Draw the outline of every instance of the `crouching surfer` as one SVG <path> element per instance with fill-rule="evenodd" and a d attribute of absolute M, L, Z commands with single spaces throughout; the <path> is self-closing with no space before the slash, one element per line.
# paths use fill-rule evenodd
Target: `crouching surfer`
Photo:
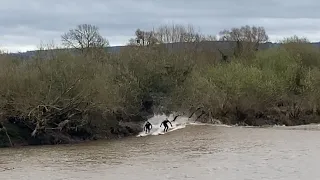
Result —
<path fill-rule="evenodd" d="M 163 121 L 160 125 L 161 128 L 162 124 L 164 125 L 164 132 L 167 132 L 169 127 L 168 126 L 168 122 L 171 126 L 172 128 L 172 123 L 167 119 Z"/>

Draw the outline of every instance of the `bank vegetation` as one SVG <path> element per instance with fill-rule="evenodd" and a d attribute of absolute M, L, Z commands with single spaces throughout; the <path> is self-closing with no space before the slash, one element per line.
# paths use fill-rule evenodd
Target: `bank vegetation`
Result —
<path fill-rule="evenodd" d="M 285 38 L 278 47 L 260 48 L 261 44 L 266 43 L 269 39 L 264 27 L 246 26 L 220 31 L 219 36 L 203 35 L 190 25 L 163 25 L 151 31 L 144 31 L 139 29 L 135 32 L 136 38 L 130 39 L 128 45 L 116 53 L 110 53 L 105 49 L 109 44 L 108 40 L 101 36 L 96 26 L 85 24 L 70 30 L 61 36 L 64 47 L 73 48 L 58 50 L 54 47 L 41 48 L 33 58 L 18 57 L 3 53 L 0 57 L 0 142 L 1 146 L 68 143 L 101 138 L 112 138 L 133 135 L 141 131 L 143 122 L 155 113 L 176 113 L 187 116 L 193 115 L 193 119 L 202 122 L 212 122 L 216 119 L 226 124 L 251 125 L 255 126 L 270 125 L 299 125 L 319 122 L 320 108 L 320 48 L 309 43 L 307 39 L 294 36 Z M 230 42 L 227 48 L 218 45 L 222 42 Z M 215 46 L 203 45 L 208 42 L 217 42 Z M 179 44 L 174 46 L 169 43 Z"/>

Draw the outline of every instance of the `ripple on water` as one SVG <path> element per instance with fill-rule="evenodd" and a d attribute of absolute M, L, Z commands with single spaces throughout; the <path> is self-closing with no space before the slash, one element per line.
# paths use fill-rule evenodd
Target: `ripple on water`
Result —
<path fill-rule="evenodd" d="M 23 179 L 42 179 L 46 180 L 71 179 L 92 179 L 96 180 L 107 179 L 127 180 L 166 179 L 178 180 L 183 179 L 199 179 L 203 180 L 222 179 L 234 180 L 243 179 L 285 180 L 310 179 L 318 179 L 320 173 L 318 166 L 320 159 L 319 150 L 320 144 L 318 136 L 320 132 L 304 130 L 291 130 L 276 128 L 248 128 L 234 127 L 230 128 L 209 126 L 187 126 L 185 129 L 174 131 L 164 135 L 135 138 L 129 138 L 117 141 L 99 141 L 75 145 L 26 147 L 13 149 L 4 149 L 0 151 L 0 173 L 6 179 L 18 180 Z M 1 170 L 7 167 L 6 171 Z"/>

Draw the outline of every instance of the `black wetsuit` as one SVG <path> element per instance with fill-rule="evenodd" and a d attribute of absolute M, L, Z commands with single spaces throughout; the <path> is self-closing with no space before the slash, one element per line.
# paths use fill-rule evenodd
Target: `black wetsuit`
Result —
<path fill-rule="evenodd" d="M 172 128 L 172 123 L 167 119 L 165 120 L 161 123 L 160 127 L 161 127 L 163 123 L 164 127 L 164 132 L 167 132 L 168 128 L 169 128 L 167 123 L 171 123 L 170 124 Z"/>
<path fill-rule="evenodd" d="M 150 132 L 150 131 L 152 128 L 152 124 L 149 122 L 147 122 L 144 127 L 144 129 L 146 133 Z"/>

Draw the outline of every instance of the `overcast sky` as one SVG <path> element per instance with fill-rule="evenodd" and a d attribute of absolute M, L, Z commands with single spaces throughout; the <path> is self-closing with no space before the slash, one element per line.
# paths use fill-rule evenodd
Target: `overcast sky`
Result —
<path fill-rule="evenodd" d="M 0 0 L 0 49 L 12 51 L 23 51 L 35 49 L 42 43 L 47 44 L 51 42 L 59 45 L 61 35 L 65 32 L 79 24 L 86 23 L 98 26 L 102 35 L 108 39 L 111 45 L 123 45 L 127 43 L 129 38 L 133 37 L 134 33 L 137 28 L 146 29 L 150 29 L 164 23 L 192 24 L 206 34 L 216 34 L 221 30 L 233 27 L 239 27 L 246 24 L 251 25 L 264 26 L 272 42 L 281 39 L 285 36 L 297 35 L 306 37 L 313 41 L 320 41 L 320 0 L 196 0 L 89 0 Z"/>

